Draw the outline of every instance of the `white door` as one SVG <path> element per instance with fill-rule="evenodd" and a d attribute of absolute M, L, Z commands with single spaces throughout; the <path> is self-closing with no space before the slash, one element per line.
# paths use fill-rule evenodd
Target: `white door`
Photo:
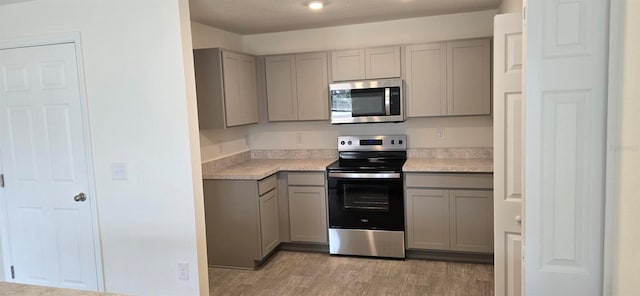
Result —
<path fill-rule="evenodd" d="M 494 105 L 494 245 L 495 263 L 494 272 L 495 296 L 521 295 L 521 284 L 522 266 L 521 262 L 522 234 L 521 224 L 522 210 L 523 147 L 523 127 L 522 72 L 522 13 L 496 15 L 494 19 Z"/>
<path fill-rule="evenodd" d="M 80 89 L 75 47 L 74 43 L 61 44 L 0 50 L 0 143 L 5 182 L 4 193 L 8 224 L 9 249 L 10 261 L 14 271 L 14 279 L 7 275 L 8 280 L 20 283 L 88 290 L 97 290 L 97 275 L 91 205 L 93 198 L 89 193 L 88 161 Z"/>
<path fill-rule="evenodd" d="M 525 241 L 525 291 L 527 295 L 602 295 L 603 229 L 604 192 L 605 122 L 607 96 L 608 18 L 609 0 L 532 0 L 525 4 L 527 13 L 524 37 L 526 50 L 525 121 Z"/>

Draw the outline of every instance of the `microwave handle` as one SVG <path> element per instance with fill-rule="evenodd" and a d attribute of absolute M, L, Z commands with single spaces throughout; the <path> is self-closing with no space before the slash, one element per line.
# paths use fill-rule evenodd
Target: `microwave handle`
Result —
<path fill-rule="evenodd" d="M 386 87 L 388 88 L 385 88 L 385 99 L 384 99 L 386 115 L 389 116 L 391 115 L 390 106 L 390 88 Z"/>

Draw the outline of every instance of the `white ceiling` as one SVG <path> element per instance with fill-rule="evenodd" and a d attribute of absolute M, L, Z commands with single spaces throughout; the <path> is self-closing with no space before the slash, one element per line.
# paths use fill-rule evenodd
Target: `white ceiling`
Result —
<path fill-rule="evenodd" d="M 325 0 L 326 6 L 320 11 L 312 11 L 305 4 L 311 0 L 190 0 L 191 20 L 197 22 L 242 35 L 325 27 L 409 18 L 445 14 L 467 12 L 497 8 L 503 0 Z"/>

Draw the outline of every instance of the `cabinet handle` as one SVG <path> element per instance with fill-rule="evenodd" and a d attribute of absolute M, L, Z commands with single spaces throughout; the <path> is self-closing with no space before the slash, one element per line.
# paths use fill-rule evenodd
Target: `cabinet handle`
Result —
<path fill-rule="evenodd" d="M 521 224 L 522 220 L 520 215 L 516 215 L 518 216 L 515 216 L 515 221 L 519 224 Z"/>

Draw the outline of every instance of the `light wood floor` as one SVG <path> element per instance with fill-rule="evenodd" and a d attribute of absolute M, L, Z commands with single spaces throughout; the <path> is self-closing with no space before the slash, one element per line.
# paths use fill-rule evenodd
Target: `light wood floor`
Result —
<path fill-rule="evenodd" d="M 209 268 L 210 295 L 365 295 L 444 295 L 448 296 L 459 295 L 493 295 L 493 265 L 456 263 L 420 260 L 396 260 L 347 257 L 316 253 L 280 251 L 261 270 L 249 271 L 215 268 Z"/>

